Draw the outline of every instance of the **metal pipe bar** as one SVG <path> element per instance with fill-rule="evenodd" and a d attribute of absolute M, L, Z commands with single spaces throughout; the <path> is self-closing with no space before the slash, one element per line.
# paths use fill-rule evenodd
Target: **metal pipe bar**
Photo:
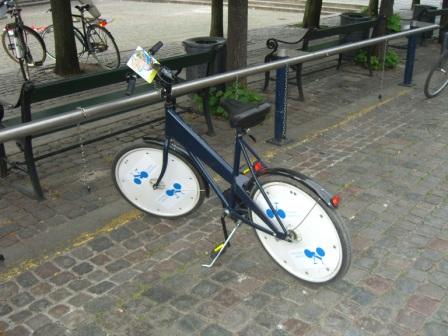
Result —
<path fill-rule="evenodd" d="M 233 81 L 239 78 L 246 77 L 256 74 L 295 64 L 304 63 L 313 60 L 323 58 L 344 52 L 381 43 L 387 41 L 421 33 L 439 28 L 438 24 L 428 24 L 417 22 L 421 27 L 416 28 L 401 32 L 335 47 L 303 55 L 269 63 L 262 64 L 239 70 L 229 72 L 195 80 L 173 86 L 172 96 L 179 96 L 205 88 Z M 104 116 L 111 113 L 118 112 L 126 108 L 137 108 L 161 101 L 160 91 L 153 91 L 149 93 L 131 97 L 124 98 L 109 102 L 96 105 L 89 107 L 85 107 L 56 116 L 47 118 L 0 130 L 0 143 L 16 139 L 72 124 L 76 124 L 90 118 Z"/>

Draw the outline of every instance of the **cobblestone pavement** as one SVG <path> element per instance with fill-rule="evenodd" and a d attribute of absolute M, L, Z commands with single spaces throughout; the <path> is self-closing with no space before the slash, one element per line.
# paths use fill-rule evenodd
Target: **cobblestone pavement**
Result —
<path fill-rule="evenodd" d="M 273 165 L 294 168 L 314 177 L 331 190 L 340 192 L 343 202 L 340 211 L 348 225 L 353 241 L 353 263 L 344 279 L 325 286 L 304 285 L 278 267 L 262 249 L 253 232 L 247 227 L 240 229 L 232 246 L 213 269 L 207 270 L 199 265 L 209 261 L 209 251 L 222 237 L 219 221 L 221 210 L 216 197 L 209 198 L 195 214 L 173 221 L 147 216 L 131 208 L 120 198 L 111 181 L 110 167 L 113 156 L 119 149 L 146 134 L 156 135 L 163 133 L 163 124 L 152 125 L 131 134 L 126 134 L 86 146 L 88 175 L 84 183 L 80 182 L 82 161 L 80 152 L 76 150 L 39 162 L 38 167 L 47 197 L 46 201 L 36 202 L 17 191 L 17 184 L 27 184 L 28 180 L 16 173 L 0 181 L 0 247 L 8 259 L 0 272 L 0 335 L 96 335 L 392 335 L 448 335 L 448 234 L 446 218 L 448 213 L 448 156 L 446 94 L 432 100 L 423 99 L 421 84 L 437 48 L 431 44 L 418 50 L 415 81 L 417 86 L 409 88 L 397 86 L 402 76 L 402 69 L 385 73 L 385 89 L 380 89 L 380 75 L 368 78 L 365 70 L 348 65 L 338 72 L 334 68 L 306 78 L 305 103 L 298 102 L 295 87 L 291 87 L 288 111 L 288 146 L 274 147 L 265 142 L 272 136 L 273 116 L 253 130 L 259 150 Z M 230 130 L 226 121 L 214 120 L 218 136 L 206 139 L 227 159 L 231 156 Z M 43 144 L 36 149 L 41 153 L 65 143 L 73 143 L 79 136 L 74 130 L 57 141 Z M 186 114 L 187 120 L 202 133 L 205 127 L 200 116 Z M 114 123 L 105 123 L 93 129 L 82 129 L 83 133 L 113 131 Z M 255 78 L 250 85 L 257 89 L 262 85 Z M 147 110 L 135 112 L 141 118 L 145 118 Z M 85 182 L 91 186 L 92 192 L 87 192 Z M 379 91 L 384 95 L 380 102 L 377 98 Z M 132 123 L 131 117 L 120 122 Z M 266 97 L 272 101 L 272 91 Z"/>

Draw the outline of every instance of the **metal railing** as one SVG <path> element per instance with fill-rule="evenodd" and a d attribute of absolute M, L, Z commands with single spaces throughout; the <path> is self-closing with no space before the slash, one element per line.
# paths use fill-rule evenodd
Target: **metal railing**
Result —
<path fill-rule="evenodd" d="M 178 96 L 216 85 L 233 81 L 242 78 L 287 66 L 306 62 L 317 59 L 328 57 L 339 53 L 370 46 L 391 40 L 414 35 L 439 28 L 437 24 L 428 24 L 416 22 L 419 27 L 397 33 L 343 45 L 299 56 L 254 66 L 243 69 L 216 75 L 191 81 L 181 84 L 175 85 L 172 92 L 173 96 Z M 126 108 L 135 108 L 162 101 L 160 91 L 153 91 L 149 93 L 117 100 L 88 107 L 80 107 L 77 109 L 57 116 L 45 118 L 37 121 L 33 121 L 20 125 L 0 130 L 0 143 L 16 139 L 69 125 L 75 125 L 84 121 L 90 118 L 94 118 L 120 111 Z"/>

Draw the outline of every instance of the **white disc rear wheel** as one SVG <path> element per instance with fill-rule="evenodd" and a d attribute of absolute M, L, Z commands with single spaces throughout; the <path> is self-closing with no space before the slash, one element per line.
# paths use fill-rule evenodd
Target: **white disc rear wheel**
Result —
<path fill-rule="evenodd" d="M 329 208 L 313 193 L 300 183 L 290 178 L 272 175 L 260 176 L 260 182 L 279 216 L 288 231 L 292 232 L 296 239 L 291 242 L 280 240 L 260 230 L 255 230 L 263 246 L 272 258 L 283 268 L 291 274 L 304 281 L 312 283 L 325 283 L 340 277 L 346 273 L 349 267 L 351 256 L 351 247 L 349 235 L 341 219 L 333 209 Z M 252 193 L 253 199 L 265 212 L 268 217 L 280 228 L 279 224 L 259 189 L 255 188 Z M 251 215 L 254 222 L 262 227 L 269 228 L 253 211 Z"/>
<path fill-rule="evenodd" d="M 117 154 L 112 169 L 112 175 L 115 183 L 122 196 L 139 209 L 150 214 L 162 217 L 173 218 L 185 215 L 196 209 L 202 202 L 204 198 L 204 183 L 195 168 L 181 155 L 171 150 L 168 156 L 168 166 L 159 187 L 155 189 L 153 187 L 161 171 L 163 159 L 163 148 L 154 144 L 146 144 L 128 148 Z"/>

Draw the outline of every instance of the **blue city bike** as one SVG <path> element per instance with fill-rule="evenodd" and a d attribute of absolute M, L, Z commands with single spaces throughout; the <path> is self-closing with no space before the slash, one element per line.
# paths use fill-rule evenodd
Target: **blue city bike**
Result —
<path fill-rule="evenodd" d="M 167 68 L 159 67 L 157 76 L 165 103 L 165 139 L 144 137 L 144 143 L 125 148 L 116 155 L 113 163 L 112 174 L 116 187 L 125 199 L 135 207 L 149 214 L 171 219 L 186 215 L 198 209 L 212 189 L 224 207 L 221 222 L 225 239 L 212 250 L 212 263 L 203 266 L 211 267 L 229 246 L 229 241 L 243 222 L 253 227 L 262 245 L 268 253 L 281 267 L 294 276 L 306 282 L 321 284 L 340 278 L 348 271 L 351 258 L 351 243 L 349 234 L 341 218 L 335 211 L 339 204 L 339 197 L 328 192 L 319 183 L 300 173 L 286 168 L 273 168 L 268 166 L 248 143 L 249 130 L 263 121 L 270 109 L 270 103 L 254 104 L 228 100 L 221 103 L 228 113 L 231 128 L 235 129 L 234 161 L 232 165 L 227 162 L 176 113 L 176 102 L 171 93 L 172 84 L 176 82 L 176 75 Z M 206 166 L 222 178 L 230 186 L 225 191 L 221 189 Z M 229 235 L 225 221 L 226 217 L 232 219 L 235 224 Z M 162 45 L 160 42 L 149 50 L 153 56 Z"/>

